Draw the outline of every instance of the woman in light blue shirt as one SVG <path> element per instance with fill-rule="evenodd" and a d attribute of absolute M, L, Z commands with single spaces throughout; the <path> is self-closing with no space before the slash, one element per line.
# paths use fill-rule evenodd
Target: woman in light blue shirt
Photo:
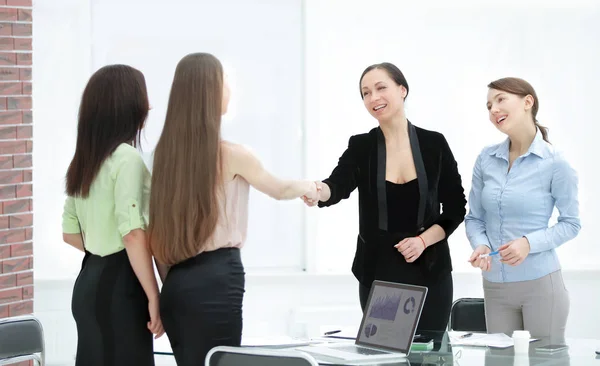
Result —
<path fill-rule="evenodd" d="M 474 251 L 470 259 L 472 265 L 483 270 L 483 281 L 487 327 L 489 333 L 510 333 L 515 330 L 529 330 L 533 337 L 551 337 L 553 342 L 563 342 L 569 307 L 569 298 L 561 274 L 559 261 L 555 249 L 576 236 L 580 229 L 577 174 L 560 153 L 548 142 L 547 129 L 536 121 L 539 103 L 535 90 L 527 81 L 516 78 L 503 78 L 490 83 L 487 104 L 490 121 L 508 137 L 504 142 L 484 148 L 478 157 L 473 170 L 472 186 L 469 198 L 469 212 L 465 219 L 467 236 Z M 559 212 L 558 222 L 552 226 L 547 226 L 555 206 Z M 479 257 L 484 254 L 492 254 L 484 259 Z"/>

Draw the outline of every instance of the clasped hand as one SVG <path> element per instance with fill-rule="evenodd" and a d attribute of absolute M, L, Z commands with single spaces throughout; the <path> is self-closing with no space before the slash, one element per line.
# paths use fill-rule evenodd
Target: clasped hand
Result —
<path fill-rule="evenodd" d="M 319 183 L 315 182 L 315 183 L 312 187 L 312 189 L 301 197 L 304 202 L 307 206 L 311 207 L 316 206 L 320 199 L 321 186 L 320 188 Z"/>
<path fill-rule="evenodd" d="M 418 237 L 410 237 L 404 239 L 394 246 L 405 258 L 406 262 L 411 263 L 418 259 L 423 252 L 425 248 L 424 242 Z"/>

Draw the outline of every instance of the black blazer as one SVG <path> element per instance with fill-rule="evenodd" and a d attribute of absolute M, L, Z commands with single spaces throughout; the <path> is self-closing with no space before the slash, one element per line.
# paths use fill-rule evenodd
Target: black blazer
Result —
<path fill-rule="evenodd" d="M 359 194 L 359 234 L 357 240 L 357 247 L 352 270 L 357 279 L 364 285 L 370 286 L 376 275 L 376 263 L 392 266 L 391 262 L 381 261 L 382 251 L 378 249 L 389 236 L 387 232 L 388 222 L 396 218 L 388 217 L 385 178 L 386 166 L 386 156 L 385 140 L 381 130 L 378 126 L 368 133 L 352 136 L 349 140 L 348 148 L 340 158 L 338 164 L 329 177 L 323 181 L 332 190 L 329 201 L 319 202 L 319 207 L 330 206 L 349 196 L 358 186 Z M 435 224 L 441 225 L 447 237 L 434 245 L 428 247 L 414 264 L 423 270 L 425 277 L 434 281 L 442 275 L 453 271 L 447 239 L 462 222 L 466 213 L 466 200 L 456 162 L 444 136 L 440 133 L 415 127 L 409 121 L 408 126 L 410 142 L 416 169 L 420 196 L 416 228 L 404 236 L 416 236 Z M 444 210 L 440 210 L 440 203 Z"/>

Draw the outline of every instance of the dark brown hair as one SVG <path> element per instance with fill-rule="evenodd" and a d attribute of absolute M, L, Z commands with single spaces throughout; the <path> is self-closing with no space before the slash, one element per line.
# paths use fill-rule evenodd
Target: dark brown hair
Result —
<path fill-rule="evenodd" d="M 386 62 L 374 64 L 367 67 L 363 72 L 359 80 L 359 91 L 362 99 L 364 99 L 361 84 L 364 77 L 367 73 L 374 69 L 381 69 L 385 70 L 398 86 L 403 86 L 407 89 L 407 93 L 404 99 L 408 96 L 409 88 L 407 81 L 400 69 L 393 64 Z"/>
<path fill-rule="evenodd" d="M 150 199 L 150 216 L 148 232 L 152 253 L 159 262 L 172 265 L 197 255 L 214 233 L 219 215 L 218 196 L 222 190 L 221 159 L 221 125 L 223 86 L 223 71 L 221 63 L 212 55 L 204 53 L 196 53 L 185 56 L 177 65 L 171 89 L 164 127 L 154 153 L 154 158 Z"/>
<path fill-rule="evenodd" d="M 537 120 L 537 113 L 539 109 L 539 100 L 535 91 L 531 84 L 522 79 L 513 77 L 509 77 L 505 78 L 499 79 L 488 84 L 488 88 L 506 92 L 508 93 L 517 95 L 524 98 L 528 95 L 532 96 L 534 100 L 534 103 L 531 110 L 533 120 L 536 127 L 541 131 L 543 139 L 547 142 L 549 142 L 548 135 L 548 128 L 541 125 Z"/>
<path fill-rule="evenodd" d="M 92 75 L 85 88 L 83 93 L 79 110 L 76 149 L 74 156 L 68 168 L 66 176 L 66 193 L 70 196 L 88 197 L 91 186 L 103 163 L 121 143 L 127 143 L 137 147 L 141 132 L 148 114 L 149 108 L 145 79 L 142 73 L 138 70 L 126 65 L 108 65 L 98 70 Z"/>

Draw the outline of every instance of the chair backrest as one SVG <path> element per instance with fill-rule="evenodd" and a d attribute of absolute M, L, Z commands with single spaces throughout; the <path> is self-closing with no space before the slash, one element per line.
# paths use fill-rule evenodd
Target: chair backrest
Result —
<path fill-rule="evenodd" d="M 43 328 L 38 319 L 32 316 L 15 317 L 0 319 L 0 365 L 34 359 L 40 364 L 44 365 L 44 341 Z"/>
<path fill-rule="evenodd" d="M 460 331 L 487 332 L 485 313 L 484 299 L 480 298 L 462 298 L 455 301 L 452 305 L 448 328 L 449 330 Z"/>
<path fill-rule="evenodd" d="M 212 349 L 208 354 L 205 361 L 205 366 L 235 366 L 233 365 L 255 366 L 318 366 L 317 361 L 311 356 L 303 352 L 294 350 L 274 349 L 269 349 L 253 347 L 237 347 L 219 346 Z"/>

